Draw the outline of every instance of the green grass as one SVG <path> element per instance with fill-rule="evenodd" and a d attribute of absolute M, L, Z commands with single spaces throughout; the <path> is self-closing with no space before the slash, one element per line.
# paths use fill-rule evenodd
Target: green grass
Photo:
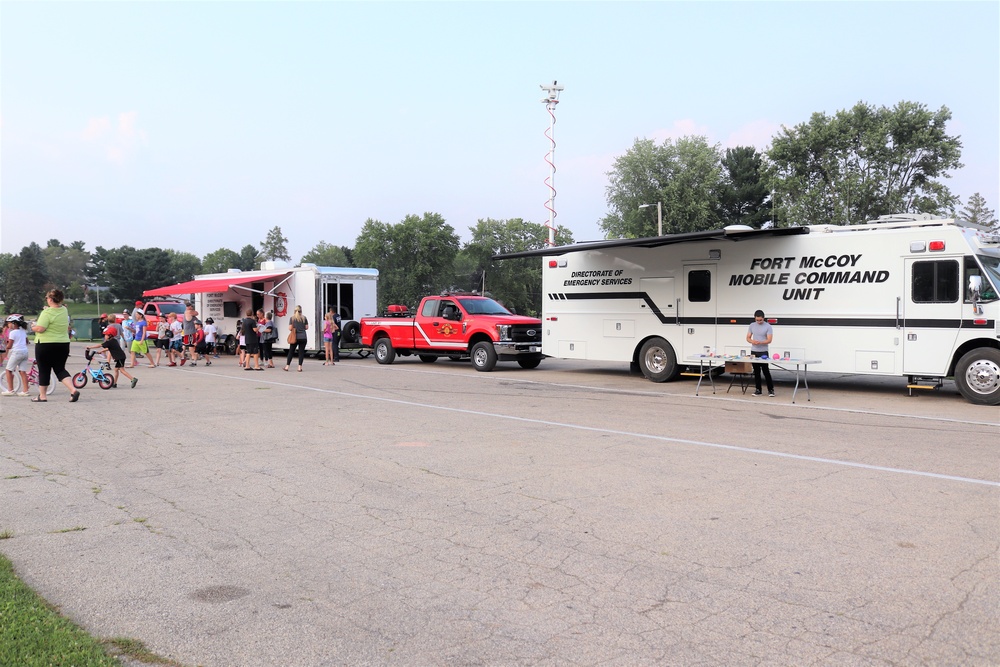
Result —
<path fill-rule="evenodd" d="M 0 555 L 0 665 L 16 665 L 20 667 L 47 667 L 58 666 L 91 667 L 121 667 L 121 663 L 109 655 L 102 644 L 56 611 L 29 588 L 17 577 L 9 560 Z"/>
<path fill-rule="evenodd" d="M 184 667 L 179 663 L 151 652 L 141 641 L 126 637 L 116 637 L 101 641 L 91 636 L 65 617 L 22 582 L 17 576 L 10 561 L 0 554 L 0 665 L 23 667 L 123 667 L 117 656 L 124 656 L 149 665 L 162 665 L 170 667 Z"/>

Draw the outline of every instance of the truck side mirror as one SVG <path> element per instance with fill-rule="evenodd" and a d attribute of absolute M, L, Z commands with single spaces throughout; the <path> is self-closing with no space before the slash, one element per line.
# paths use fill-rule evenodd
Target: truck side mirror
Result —
<path fill-rule="evenodd" d="M 968 280 L 970 296 L 973 306 L 973 312 L 976 314 L 982 314 L 982 307 L 980 304 L 982 285 L 982 276 L 976 275 L 970 275 Z"/>

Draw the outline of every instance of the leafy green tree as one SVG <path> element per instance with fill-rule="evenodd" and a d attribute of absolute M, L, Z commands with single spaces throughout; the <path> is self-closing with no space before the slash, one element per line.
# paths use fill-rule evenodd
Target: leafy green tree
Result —
<path fill-rule="evenodd" d="M 266 259 L 290 261 L 291 257 L 288 252 L 286 246 L 288 239 L 282 235 L 281 228 L 275 225 L 268 233 L 266 238 L 261 245 L 260 255 Z"/>
<path fill-rule="evenodd" d="M 106 276 L 110 290 L 115 297 L 129 301 L 141 299 L 143 291 L 175 283 L 171 258 L 167 251 L 157 248 L 149 248 L 138 250 L 128 245 L 108 251 L 105 266 Z"/>
<path fill-rule="evenodd" d="M 534 250 L 544 247 L 548 238 L 548 231 L 546 225 L 529 222 L 519 218 L 505 220 L 481 219 L 471 228 L 472 238 L 464 247 L 456 263 L 456 271 L 461 270 L 468 281 L 466 289 L 478 289 L 485 283 L 486 293 L 518 313 L 536 315 L 541 312 L 542 303 L 541 288 L 541 261 L 536 258 L 511 259 L 495 262 L 491 259 L 494 255 Z M 573 243 L 572 231 L 560 226 L 556 234 L 562 243 Z"/>
<path fill-rule="evenodd" d="M 608 237 L 636 238 L 656 236 L 658 220 L 655 207 L 639 210 L 640 205 L 662 202 L 663 234 L 679 233 L 713 229 L 718 223 L 715 196 L 722 180 L 721 156 L 717 145 L 709 145 L 705 137 L 687 136 L 674 141 L 667 139 L 658 147 L 653 140 L 637 139 L 631 149 L 615 160 L 605 193 L 610 211 L 599 224 Z"/>
<path fill-rule="evenodd" d="M 29 316 L 39 313 L 45 305 L 43 296 L 50 285 L 46 272 L 44 254 L 42 248 L 34 242 L 22 248 L 21 252 L 9 262 L 4 277 L 3 292 L 6 314 L 19 313 Z"/>
<path fill-rule="evenodd" d="M 453 271 L 453 264 L 459 248 L 459 238 L 452 227 L 437 213 L 425 213 L 422 218 L 411 214 L 395 226 L 371 219 L 365 222 L 354 247 L 354 259 L 359 266 L 376 268 L 380 271 L 379 288 L 379 307 L 383 308 L 391 302 L 415 306 L 423 296 L 436 292 L 449 285 Z"/>
<path fill-rule="evenodd" d="M 194 254 L 167 249 L 166 252 L 170 260 L 173 283 L 185 282 L 193 279 L 195 275 L 202 273 L 202 264 L 200 259 Z"/>
<path fill-rule="evenodd" d="M 351 266 L 347 255 L 341 247 L 335 246 L 324 241 L 321 241 L 302 257 L 301 263 L 311 263 L 321 266 L 344 267 Z"/>
<path fill-rule="evenodd" d="M 721 225 L 748 225 L 759 229 L 771 216 L 770 193 L 767 184 L 763 157 L 755 148 L 741 146 L 727 149 L 721 161 L 724 175 L 717 194 L 718 208 L 718 215 Z"/>
<path fill-rule="evenodd" d="M 10 270 L 11 265 L 16 256 L 10 253 L 0 253 L 0 301 L 6 301 L 4 293 L 6 277 Z"/>
<path fill-rule="evenodd" d="M 995 211 L 988 208 L 986 200 L 980 193 L 976 192 L 970 198 L 968 202 L 958 216 L 963 220 L 975 224 L 990 228 L 997 228 L 998 222 Z"/>
<path fill-rule="evenodd" d="M 239 260 L 237 264 L 231 268 L 238 268 L 243 271 L 249 271 L 259 269 L 260 264 L 263 260 L 263 255 L 260 254 L 256 247 L 249 244 L 241 249 L 239 253 Z"/>
<path fill-rule="evenodd" d="M 86 276 L 87 266 L 91 259 L 91 254 L 74 246 L 65 246 L 54 239 L 49 241 L 47 246 L 43 251 L 48 278 L 53 285 L 62 289 L 68 288 L 71 284 L 86 282 Z M 67 292 L 67 297 L 72 298 Z"/>
<path fill-rule="evenodd" d="M 832 118 L 822 113 L 813 114 L 809 122 L 783 129 L 773 141 L 769 156 L 774 168 L 775 207 L 778 220 L 784 223 L 847 224 L 863 222 L 885 214 L 915 212 L 938 214 L 952 211 L 958 200 L 939 179 L 948 177 L 950 170 L 961 168 L 961 142 L 957 136 L 948 136 L 945 126 L 952 113 L 944 106 L 934 113 L 921 104 L 904 101 L 891 108 L 871 106 L 861 101 L 851 109 L 838 111 Z"/>
<path fill-rule="evenodd" d="M 222 273 L 226 272 L 231 268 L 242 268 L 241 255 L 227 248 L 220 248 L 208 254 L 202 260 L 202 271 L 205 273 Z"/>
<path fill-rule="evenodd" d="M 91 255 L 88 263 L 85 269 L 85 274 L 88 284 L 105 286 L 109 285 L 106 273 L 106 264 L 110 251 L 101 246 L 97 246 Z"/>

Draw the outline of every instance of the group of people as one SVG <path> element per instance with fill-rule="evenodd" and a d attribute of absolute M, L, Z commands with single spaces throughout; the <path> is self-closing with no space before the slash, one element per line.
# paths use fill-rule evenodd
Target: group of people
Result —
<path fill-rule="evenodd" d="M 53 288 L 45 294 L 46 305 L 36 321 L 29 328 L 35 335 L 35 360 L 38 370 L 39 394 L 30 400 L 35 403 L 46 402 L 52 373 L 70 392 L 70 402 L 78 401 L 80 394 L 73 385 L 66 364 L 70 350 L 71 322 L 68 310 L 64 304 L 64 292 Z M 5 336 L 8 347 L 6 370 L 7 389 L 1 393 L 5 396 L 14 396 L 14 373 L 19 373 L 22 390 L 15 395 L 28 396 L 28 372 L 30 368 L 27 344 L 27 330 L 29 326 L 22 315 L 12 314 L 5 319 Z"/>

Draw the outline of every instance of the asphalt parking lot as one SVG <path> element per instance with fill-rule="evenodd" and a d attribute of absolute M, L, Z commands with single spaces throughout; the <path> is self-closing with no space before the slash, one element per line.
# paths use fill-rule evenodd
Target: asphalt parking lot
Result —
<path fill-rule="evenodd" d="M 950 384 L 934 394 L 907 397 L 904 380 L 810 374 L 811 399 L 790 404 L 790 375 L 777 373 L 777 398 L 694 391 L 694 381 L 651 384 L 619 365 L 546 360 L 537 371 L 502 363 L 494 373 L 477 373 L 466 363 L 401 360 L 388 367 L 354 357 L 329 368 L 308 360 L 304 372 L 244 373 L 230 357 L 209 367 L 136 369 L 139 387 L 103 391 L 89 384 L 75 405 L 60 391 L 44 406 L 13 397 L 0 400 L 0 529 L 14 533 L 0 547 L 29 585 L 95 635 L 136 637 L 160 655 L 190 666 L 437 665 L 804 665 L 1000 665 L 1000 466 L 997 410 L 965 403 Z"/>

